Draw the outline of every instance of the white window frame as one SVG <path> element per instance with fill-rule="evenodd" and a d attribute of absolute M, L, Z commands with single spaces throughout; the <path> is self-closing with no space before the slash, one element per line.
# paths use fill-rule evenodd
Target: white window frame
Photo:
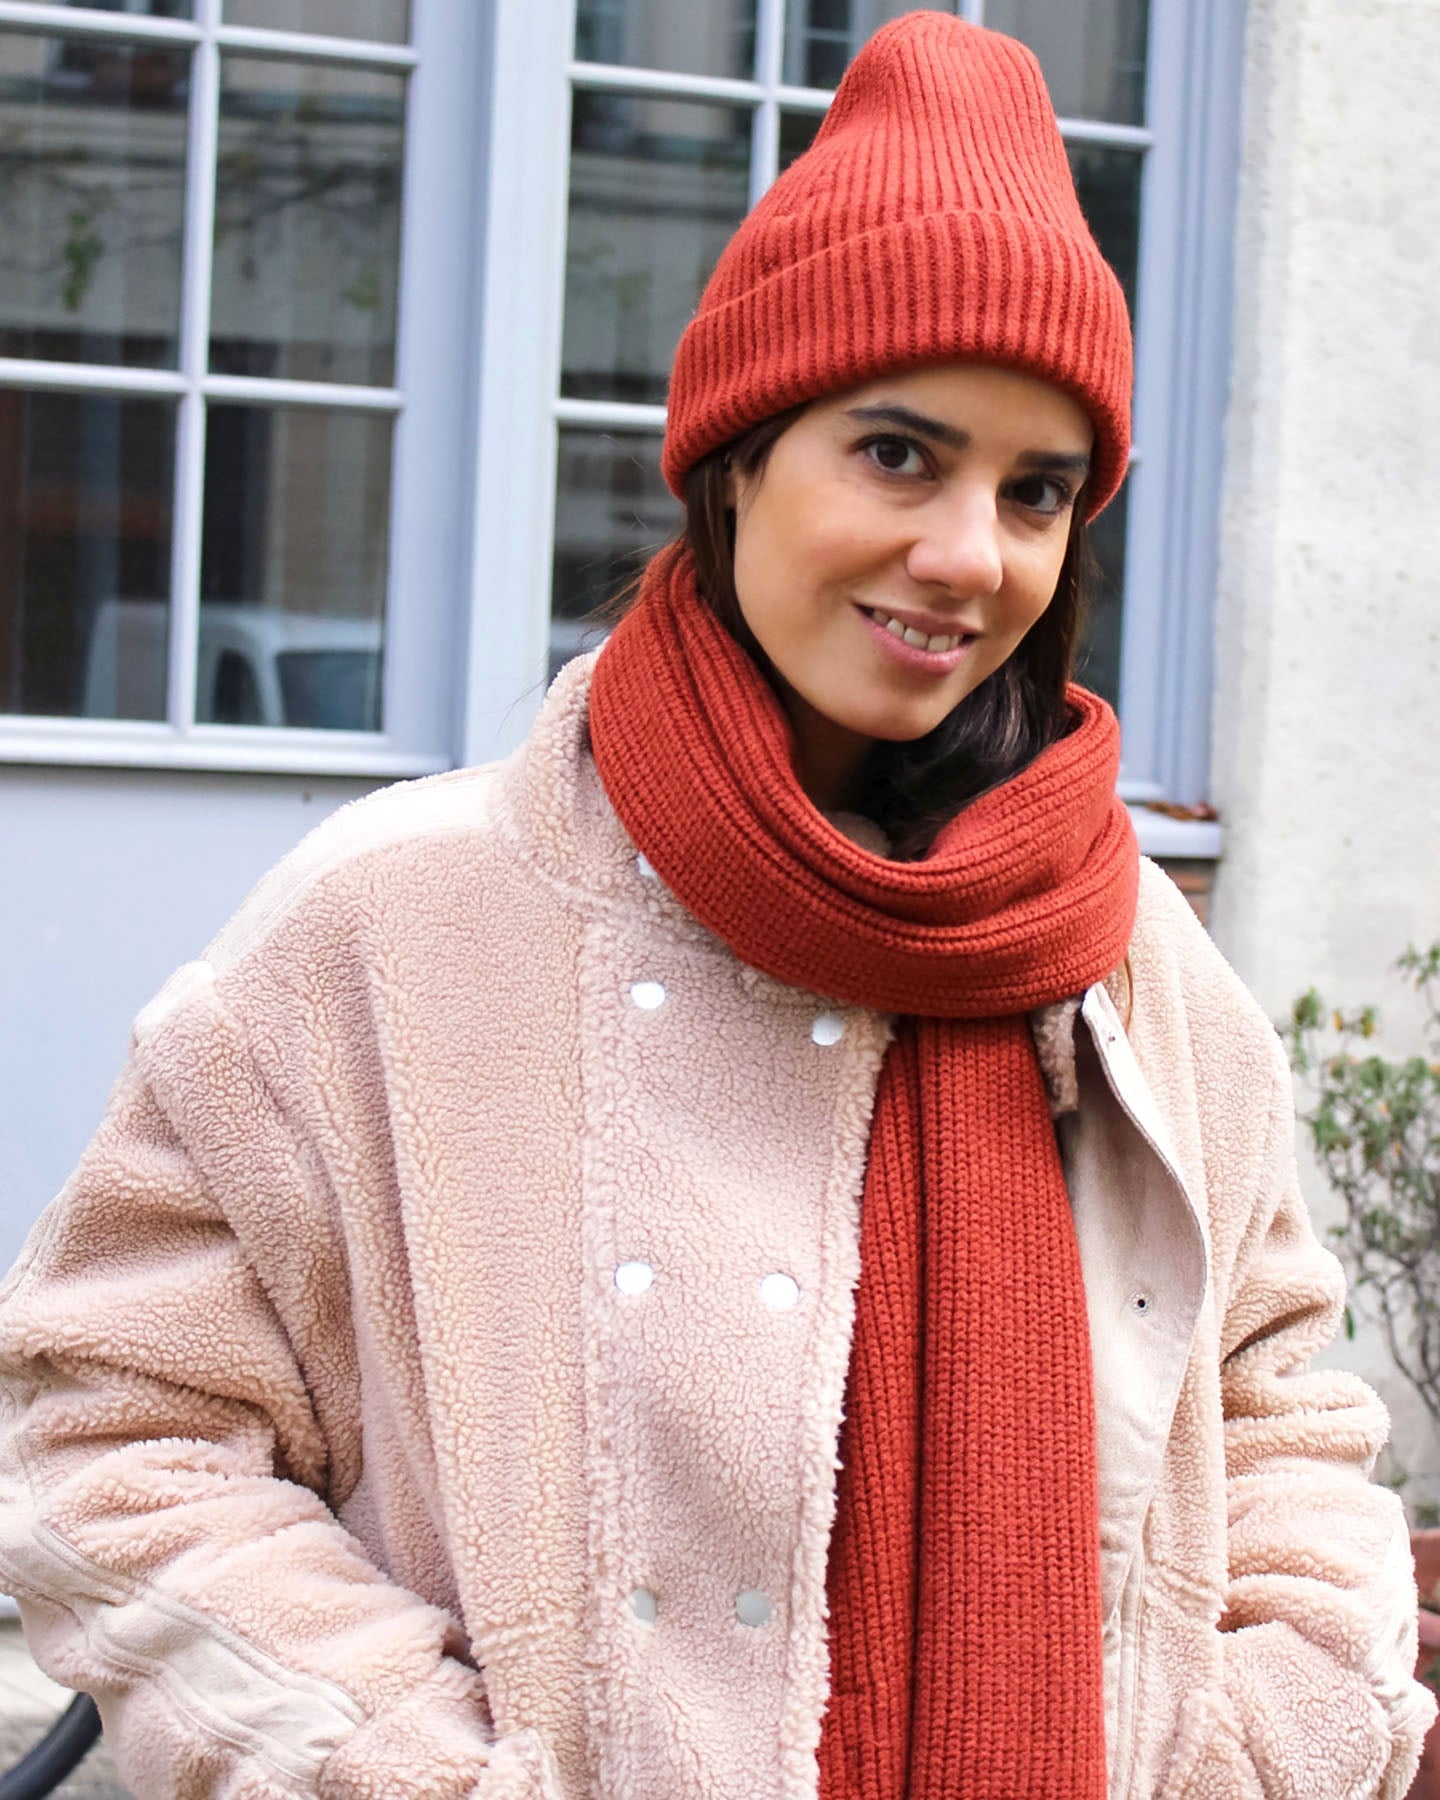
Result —
<path fill-rule="evenodd" d="M 188 129 L 179 367 L 166 370 L 0 358 L 0 386 L 172 398 L 178 403 L 168 679 L 168 723 L 0 714 L 0 761 L 376 776 L 418 775 L 451 766 L 461 728 L 462 681 L 455 654 L 465 635 L 461 572 L 470 564 L 477 311 L 472 276 L 475 242 L 474 172 L 483 153 L 483 113 L 474 100 L 485 57 L 483 10 L 467 0 L 416 0 L 411 44 L 402 46 L 224 25 L 220 0 L 196 0 L 194 21 L 0 0 L 0 26 L 32 28 L 53 35 L 170 44 L 193 51 Z M 200 605 L 199 582 L 207 399 L 377 411 L 395 418 L 383 676 L 383 731 L 377 733 L 202 724 L 193 722 Z M 312 59 L 408 73 L 395 386 L 381 388 L 206 374 L 221 54 L 227 50 L 294 61 Z"/>
<path fill-rule="evenodd" d="M 1158 816 L 1145 803 L 1202 801 L 1208 793 L 1213 614 L 1225 398 L 1228 386 L 1230 298 L 1244 0 L 1151 0 L 1145 128 L 1061 119 L 1066 141 L 1145 146 L 1141 196 L 1135 443 L 1128 525 L 1121 696 L 1125 748 L 1120 790 L 1135 807 L 1144 847 L 1157 855 L 1211 857 L 1221 848 L 1218 826 Z M 497 0 L 494 19 L 481 381 L 465 758 L 479 762 L 513 747 L 527 731 L 542 692 L 548 642 L 558 433 L 567 424 L 660 431 L 664 408 L 559 398 L 572 91 L 578 88 L 649 92 L 748 104 L 754 112 L 752 169 L 765 170 L 774 160 L 781 108 L 824 110 L 827 94 L 780 84 L 784 24 L 780 0 L 758 0 L 758 81 L 654 73 L 573 62 L 574 0 Z M 961 15 L 983 24 L 983 0 L 963 0 Z"/>

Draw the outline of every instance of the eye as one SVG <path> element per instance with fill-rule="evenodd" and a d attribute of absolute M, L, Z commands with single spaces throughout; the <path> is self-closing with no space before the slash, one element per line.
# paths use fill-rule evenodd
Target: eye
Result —
<path fill-rule="evenodd" d="M 1008 492 L 1010 497 L 1023 508 L 1044 517 L 1058 516 L 1068 510 L 1074 499 L 1074 492 L 1067 483 L 1054 476 L 1036 474 L 1024 476 L 1009 484 Z"/>
<path fill-rule="evenodd" d="M 870 437 L 862 441 L 857 448 L 864 453 L 874 466 L 886 475 L 923 475 L 927 469 L 924 448 L 918 440 L 905 436 L 890 434 Z"/>

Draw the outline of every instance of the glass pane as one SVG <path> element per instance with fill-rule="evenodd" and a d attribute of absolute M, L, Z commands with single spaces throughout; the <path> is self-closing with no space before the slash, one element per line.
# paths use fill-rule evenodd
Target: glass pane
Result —
<path fill-rule="evenodd" d="M 1143 124 L 1149 5 L 1147 0 L 1045 0 L 985 0 L 985 23 L 1027 43 L 1041 62 L 1057 113 L 1062 116 L 1129 124 Z"/>
<path fill-rule="evenodd" d="M 826 114 L 822 112 L 802 112 L 781 110 L 779 125 L 779 170 L 783 171 L 810 147 Z"/>
<path fill-rule="evenodd" d="M 223 58 L 210 353 L 210 367 L 218 372 L 387 386 L 394 381 L 401 186 L 405 114 L 405 76 L 386 72 L 230 56 Z"/>
<path fill-rule="evenodd" d="M 226 24 L 398 44 L 410 42 L 410 0 L 224 0 L 223 15 Z"/>
<path fill-rule="evenodd" d="M 752 78 L 754 74 L 755 0 L 707 0 L 701 5 L 677 5 L 674 0 L 577 0 L 575 50 L 576 60 L 725 77 Z"/>
<path fill-rule="evenodd" d="M 0 32 L 0 356 L 174 367 L 178 359 L 187 91 L 190 55 L 183 49 Z"/>
<path fill-rule="evenodd" d="M 787 0 L 782 80 L 787 84 L 829 89 L 836 88 L 850 60 L 865 42 L 882 24 L 916 8 L 912 0 Z M 955 12 L 952 4 L 917 9 Z"/>
<path fill-rule="evenodd" d="M 716 259 L 747 208 L 750 132 L 749 112 L 716 104 L 579 91 L 574 96 L 562 383 L 566 396 L 663 403 L 671 357 Z"/>
<path fill-rule="evenodd" d="M 1122 615 L 1127 529 L 1129 481 L 1089 529 L 1090 545 L 1099 568 L 1092 590 L 1092 604 L 1077 658 L 1076 679 L 1099 694 L 1118 710 L 1121 672 Z"/>
<path fill-rule="evenodd" d="M 371 731 L 380 730 L 384 616 L 388 570 L 392 420 L 390 415 L 311 407 L 282 408 L 211 404 L 207 424 L 197 711 L 200 722 Z"/>
<path fill-rule="evenodd" d="M 1140 203 L 1143 152 L 1086 144 L 1067 147 L 1080 203 L 1101 250 L 1120 278 L 1133 318 L 1138 260 Z"/>
<path fill-rule="evenodd" d="M 50 4 L 61 8 L 81 6 L 90 9 L 154 18 L 193 19 L 193 0 L 39 0 L 43 4 Z"/>
<path fill-rule="evenodd" d="M 159 720 L 166 714 L 175 404 L 168 400 L 0 390 L 0 712 Z"/>
<path fill-rule="evenodd" d="M 658 434 L 564 429 L 560 433 L 552 599 L 551 676 L 572 656 L 601 643 L 609 624 L 591 615 L 625 589 L 653 552 L 674 535 L 681 521 L 681 510 L 659 474 L 660 438 Z"/>

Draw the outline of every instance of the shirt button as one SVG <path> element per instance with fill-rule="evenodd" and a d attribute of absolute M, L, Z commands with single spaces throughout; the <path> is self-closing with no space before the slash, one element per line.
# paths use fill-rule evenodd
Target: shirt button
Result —
<path fill-rule="evenodd" d="M 769 1622 L 773 1615 L 773 1607 L 769 1598 L 760 1590 L 745 1590 L 738 1595 L 735 1604 L 736 1615 L 740 1622 L 748 1627 L 757 1628 Z"/>
<path fill-rule="evenodd" d="M 655 1623 L 658 1609 L 656 1595 L 645 1587 L 636 1587 L 629 1596 L 629 1605 L 634 1616 L 646 1624 Z"/>
<path fill-rule="evenodd" d="M 791 1276 L 782 1272 L 774 1272 L 764 1277 L 759 1284 L 760 1295 L 765 1305 L 776 1311 L 787 1311 L 793 1309 L 800 1299 L 799 1285 Z"/>
<path fill-rule="evenodd" d="M 637 1296 L 647 1291 L 654 1282 L 654 1271 L 651 1265 L 641 1260 L 632 1260 L 621 1264 L 615 1269 L 614 1284 L 621 1293 L 630 1296 Z"/>
<path fill-rule="evenodd" d="M 843 1018 L 835 1013 L 824 1013 L 816 1017 L 811 1028 L 811 1037 L 815 1044 L 825 1047 L 832 1046 L 840 1041 L 844 1034 L 845 1026 Z"/>
<path fill-rule="evenodd" d="M 1130 1303 L 1131 1309 L 1140 1316 L 1145 1316 L 1152 1310 L 1154 1303 L 1152 1297 L 1144 1293 L 1137 1293 L 1131 1296 Z"/>
<path fill-rule="evenodd" d="M 657 871 L 644 852 L 636 854 L 635 865 L 640 876 L 648 880 L 654 880 L 658 879 Z"/>
<path fill-rule="evenodd" d="M 662 1006 L 666 998 L 666 991 L 662 983 L 654 981 L 641 981 L 632 984 L 629 991 L 632 1002 L 640 1009 L 646 1011 L 653 1011 Z"/>

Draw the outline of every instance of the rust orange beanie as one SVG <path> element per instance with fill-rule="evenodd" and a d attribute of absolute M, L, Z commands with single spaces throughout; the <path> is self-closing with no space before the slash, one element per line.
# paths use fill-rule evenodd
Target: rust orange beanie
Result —
<path fill-rule="evenodd" d="M 1128 461 L 1132 346 L 1126 301 L 1081 212 L 1048 92 L 1034 55 L 1014 40 L 940 12 L 910 12 L 878 31 L 851 63 L 811 148 L 781 174 L 731 238 L 680 341 L 671 378 L 662 470 L 678 496 L 688 470 L 708 452 L 784 408 L 906 368 L 959 357 L 1009 365 L 1055 382 L 1074 394 L 1092 417 L 1096 441 L 1086 510 L 1092 518 L 1119 488 Z"/>

